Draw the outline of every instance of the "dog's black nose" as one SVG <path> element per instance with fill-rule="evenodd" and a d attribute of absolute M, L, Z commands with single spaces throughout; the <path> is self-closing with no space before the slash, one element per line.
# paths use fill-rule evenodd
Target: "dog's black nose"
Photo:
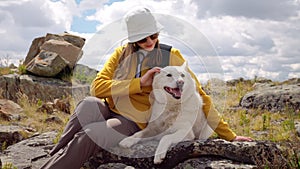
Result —
<path fill-rule="evenodd" d="M 184 81 L 182 80 L 177 80 L 176 83 L 179 89 L 182 91 L 184 83 Z"/>

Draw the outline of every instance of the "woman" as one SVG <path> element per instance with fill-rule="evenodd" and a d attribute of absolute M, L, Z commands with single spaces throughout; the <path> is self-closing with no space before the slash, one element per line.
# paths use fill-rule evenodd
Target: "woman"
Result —
<path fill-rule="evenodd" d="M 51 158 L 42 168 L 64 169 L 68 168 L 79 169 L 95 152 L 101 148 L 105 149 L 116 145 L 124 138 L 146 127 L 150 114 L 149 107 L 150 109 L 149 95 L 152 89 L 151 85 L 153 77 L 156 72 L 160 72 L 160 67 L 165 65 L 165 58 L 168 57 L 167 64 L 172 65 L 180 65 L 185 61 L 178 49 L 172 48 L 168 51 L 169 56 L 166 56 L 158 39 L 159 33 L 162 27 L 155 19 L 149 10 L 145 8 L 138 8 L 128 13 L 125 18 L 128 34 L 128 43 L 124 46 L 118 47 L 111 56 L 97 76 L 91 84 L 91 93 L 92 97 L 87 97 L 78 104 L 65 129 L 58 143 L 50 152 Z M 251 141 L 251 138 L 236 135 L 218 115 L 218 113 L 213 107 L 210 99 L 201 88 L 200 84 L 194 74 L 190 72 L 196 81 L 198 90 L 204 101 L 205 105 L 203 109 L 211 126 L 221 138 L 231 141 Z"/>

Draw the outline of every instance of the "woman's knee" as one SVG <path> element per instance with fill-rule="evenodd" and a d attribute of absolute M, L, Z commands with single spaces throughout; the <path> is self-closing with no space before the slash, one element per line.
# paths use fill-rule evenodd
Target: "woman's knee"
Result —
<path fill-rule="evenodd" d="M 96 97 L 91 96 L 87 96 L 78 103 L 77 107 L 82 106 L 88 107 L 90 106 L 97 105 L 101 106 L 105 106 L 104 102 L 100 99 Z"/>
<path fill-rule="evenodd" d="M 84 131 L 90 138 L 92 140 L 100 147 L 106 149 L 116 145 L 123 139 L 127 136 L 112 128 L 108 126 L 106 121 L 102 122 L 97 122 L 86 125 L 83 129 Z"/>
<path fill-rule="evenodd" d="M 93 120 L 88 122 L 90 122 L 101 121 L 107 119 L 110 115 L 110 110 L 102 100 L 96 97 L 88 96 L 78 103 L 77 108 L 76 106 L 75 112 L 78 118 L 80 118 L 79 121 L 81 118 L 81 121 L 86 121 L 86 119 L 88 119 Z"/>
<path fill-rule="evenodd" d="M 136 132 L 140 130 L 138 126 L 133 122 L 121 116 L 117 116 L 114 118 L 109 119 L 106 121 L 106 125 L 110 128 L 114 129 L 117 132 L 126 136 L 129 136 Z"/>

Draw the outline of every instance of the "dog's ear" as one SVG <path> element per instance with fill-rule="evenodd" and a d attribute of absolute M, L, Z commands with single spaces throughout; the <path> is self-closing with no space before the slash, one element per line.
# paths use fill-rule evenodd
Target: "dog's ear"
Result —
<path fill-rule="evenodd" d="M 188 62 L 186 60 L 181 66 L 184 70 L 188 71 Z"/>
<path fill-rule="evenodd" d="M 163 72 L 167 73 L 166 72 L 165 68 L 163 68 L 159 70 L 161 71 L 154 74 L 158 74 L 162 72 Z"/>

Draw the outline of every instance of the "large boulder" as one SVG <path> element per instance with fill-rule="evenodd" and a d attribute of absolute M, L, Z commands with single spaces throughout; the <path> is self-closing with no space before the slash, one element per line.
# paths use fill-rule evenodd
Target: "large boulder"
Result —
<path fill-rule="evenodd" d="M 32 44 L 26 57 L 24 63 L 27 71 L 39 76 L 54 77 L 60 72 L 67 68 L 72 70 L 76 64 L 82 56 L 83 52 L 82 53 L 82 48 L 85 42 L 85 39 L 78 36 L 72 35 L 68 33 L 58 34 L 48 34 L 44 37 L 39 37 L 33 40 Z"/>
<path fill-rule="evenodd" d="M 2 165 L 9 164 L 19 169 L 37 169 L 41 167 L 43 163 L 47 160 L 47 153 L 51 148 L 53 145 L 53 141 L 56 137 L 57 133 L 55 132 L 46 132 L 48 133 L 39 134 L 35 135 L 28 139 L 19 142 L 15 144 L 8 147 L 0 156 L 1 161 Z"/>
<path fill-rule="evenodd" d="M 258 108 L 274 112 L 278 112 L 288 110 L 300 111 L 300 83 L 292 84 L 283 84 L 277 85 L 269 83 L 258 83 L 254 85 L 254 90 L 249 92 L 244 95 L 240 102 L 240 105 L 245 108 Z"/>
<path fill-rule="evenodd" d="M 47 41 L 39 48 L 42 50 L 53 52 L 58 54 L 58 55 L 68 61 L 68 65 L 72 70 L 76 64 L 78 60 L 82 57 L 82 53 L 81 49 L 76 46 L 75 46 L 68 42 L 57 40 L 51 39 Z"/>
<path fill-rule="evenodd" d="M 53 77 L 57 75 L 59 73 L 67 66 L 68 62 L 64 58 L 60 57 L 57 53 L 43 50 L 28 64 L 27 65 L 27 70 L 35 74 L 40 76 Z"/>
<path fill-rule="evenodd" d="M 271 168 L 288 168 L 288 163 L 286 159 L 283 155 L 283 150 L 280 149 L 277 144 L 265 141 L 243 142 L 230 142 L 219 139 L 211 139 L 204 141 L 198 140 L 181 142 L 169 149 L 165 160 L 159 165 L 154 165 L 152 155 L 154 153 L 158 143 L 157 141 L 149 141 L 137 144 L 130 149 L 124 149 L 116 146 L 108 151 L 99 151 L 82 167 L 86 169 L 109 169 L 134 168 L 138 169 L 147 168 L 167 169 L 202 168 L 212 168 L 216 169 L 223 168 L 238 168 L 243 169 L 258 168 L 262 168 L 266 167 Z M 20 169 L 30 168 L 35 169 L 40 168 L 42 164 L 50 158 L 48 154 L 54 145 L 53 140 L 57 137 L 57 132 L 47 132 L 19 142 L 8 147 L 0 156 L 2 164 L 9 163 Z"/>
<path fill-rule="evenodd" d="M 77 84 L 62 80 L 54 78 L 49 78 L 41 77 L 30 75 L 24 75 L 10 74 L 6 75 L 0 76 L 0 85 L 2 88 L 2 97 L 13 101 L 17 102 L 21 95 L 25 95 L 30 100 L 36 100 L 38 99 L 42 101 L 52 101 L 55 99 L 60 99 L 64 98 L 68 96 L 72 96 L 76 101 L 78 101 L 85 97 L 89 95 L 89 90 L 90 84 Z"/>
<path fill-rule="evenodd" d="M 174 168 L 247 168 L 267 167 L 276 168 L 284 168 L 288 167 L 288 163 L 286 159 L 283 155 L 283 151 L 274 143 L 262 141 L 246 142 L 230 142 L 220 139 L 211 139 L 204 141 L 198 140 L 181 142 L 169 149 L 165 160 L 160 164 L 156 166 L 153 162 L 153 155 L 158 143 L 157 141 L 148 141 L 141 144 L 136 144 L 130 149 L 125 149 L 118 147 L 116 147 L 108 151 L 100 151 L 86 164 L 86 168 L 96 169 L 105 168 L 109 165 L 112 169 L 115 163 L 118 167 L 122 164 L 126 166 L 131 166 L 137 168 L 159 168 L 163 169 Z"/>

